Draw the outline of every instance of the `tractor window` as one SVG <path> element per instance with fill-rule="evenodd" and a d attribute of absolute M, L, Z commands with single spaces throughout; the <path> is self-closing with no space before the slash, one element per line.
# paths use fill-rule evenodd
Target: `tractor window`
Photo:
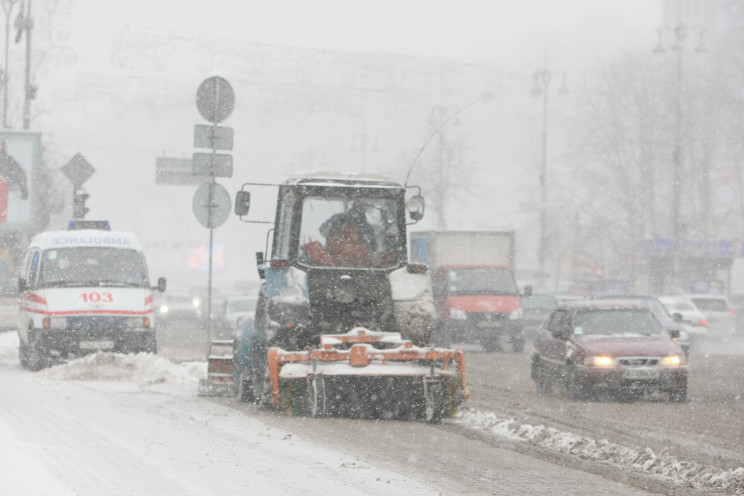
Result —
<path fill-rule="evenodd" d="M 293 212 L 294 203 L 285 201 L 280 203 L 279 217 L 277 227 L 277 233 L 275 237 L 278 241 L 277 246 L 273 247 L 276 251 L 272 253 L 272 258 L 285 259 L 289 259 L 290 245 L 290 234 Z"/>
<path fill-rule="evenodd" d="M 310 196 L 304 198 L 300 234 L 300 246 L 298 257 L 301 263 L 312 266 L 351 267 L 389 267 L 395 265 L 398 242 L 398 232 L 395 200 L 388 198 L 350 198 L 338 197 L 334 198 Z"/>

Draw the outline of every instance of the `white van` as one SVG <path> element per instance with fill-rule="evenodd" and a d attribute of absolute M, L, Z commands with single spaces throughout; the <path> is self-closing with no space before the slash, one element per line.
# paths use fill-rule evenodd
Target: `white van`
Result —
<path fill-rule="evenodd" d="M 19 316 L 18 331 L 20 339 L 19 357 L 22 366 L 37 370 L 51 365 L 55 359 L 101 350 L 121 352 L 157 352 L 153 300 L 153 290 L 165 291 L 166 282 L 164 278 L 159 278 L 157 287 L 151 288 L 142 247 L 134 234 L 100 229 L 76 229 L 73 222 L 67 231 L 46 232 L 36 235 L 30 242 L 19 279 Z"/>

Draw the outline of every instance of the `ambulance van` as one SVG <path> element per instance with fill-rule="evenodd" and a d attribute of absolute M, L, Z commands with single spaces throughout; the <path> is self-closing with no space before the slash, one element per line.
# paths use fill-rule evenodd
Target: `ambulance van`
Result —
<path fill-rule="evenodd" d="M 33 237 L 27 250 L 19 279 L 19 358 L 22 366 L 35 370 L 50 366 L 57 360 L 101 350 L 126 353 L 157 352 L 153 299 L 153 291 L 165 291 L 166 278 L 160 278 L 156 287 L 151 287 L 142 247 L 133 233 L 109 231 L 107 222 L 83 221 L 71 221 L 67 231 L 44 232 Z"/>

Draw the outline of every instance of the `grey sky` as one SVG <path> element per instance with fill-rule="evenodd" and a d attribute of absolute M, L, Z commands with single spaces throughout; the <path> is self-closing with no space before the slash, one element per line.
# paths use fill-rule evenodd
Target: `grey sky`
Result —
<path fill-rule="evenodd" d="M 383 1 L 367 2 L 335 0 L 301 1 L 151 1 L 103 2 L 95 0 L 77 0 L 59 7 L 58 21 L 69 28 L 69 38 L 60 41 L 75 55 L 75 62 L 37 76 L 41 96 L 36 106 L 47 110 L 33 123 L 44 133 L 43 140 L 63 161 L 80 151 L 98 170 L 86 185 L 90 195 L 91 216 L 109 218 L 117 229 L 136 230 L 145 241 L 161 247 L 176 240 L 163 226 L 174 226 L 182 243 L 190 245 L 206 240 L 209 232 L 197 224 L 190 211 L 193 188 L 157 187 L 153 184 L 155 156 L 191 156 L 193 125 L 202 122 L 193 103 L 197 86 L 206 77 L 217 73 L 236 83 L 237 108 L 226 124 L 235 127 L 235 176 L 222 182 L 231 194 L 248 180 L 281 180 L 264 175 L 283 172 L 277 164 L 284 156 L 268 157 L 278 162 L 264 162 L 255 152 L 297 146 L 299 155 L 315 145 L 322 151 L 337 146 L 345 170 L 358 170 L 358 159 L 346 160 L 358 130 L 349 132 L 349 125 L 361 127 L 358 116 L 309 117 L 306 109 L 303 123 L 274 121 L 265 126 L 254 112 L 267 98 L 242 81 L 230 60 L 209 59 L 208 73 L 199 72 L 198 60 L 176 40 L 188 40 L 185 46 L 199 47 L 199 40 L 207 40 L 210 49 L 255 43 L 354 53 L 361 52 L 439 58 L 494 66 L 516 64 L 530 69 L 540 67 L 547 54 L 550 67 L 570 71 L 572 81 L 578 81 L 592 65 L 626 50 L 653 49 L 661 16 L 660 1 L 537 0 Z M 470 110 L 460 131 L 465 134 L 473 127 L 500 134 L 509 123 L 500 100 Z M 423 106 L 407 117 L 421 122 L 421 129 L 409 129 L 394 143 L 395 149 L 410 148 L 408 155 L 397 151 L 401 169 L 407 167 L 428 134 L 429 107 Z M 242 226 L 232 215 L 225 226 L 216 231 L 216 239 L 234 247 L 245 237 L 229 238 L 239 228 L 252 239 L 247 254 L 263 248 L 265 228 Z M 539 114 L 539 107 L 529 99 L 530 71 L 520 89 L 521 100 L 509 104 L 523 106 L 531 120 Z M 384 147 L 384 128 L 397 125 L 395 121 L 369 121 L 368 133 L 380 135 L 380 147 Z M 181 257 L 152 248 L 155 265 Z M 507 208 L 509 212 L 535 200 L 526 196 Z M 147 58 L 162 55 L 167 67 L 159 69 Z M 522 218 L 518 215 L 496 228 L 517 227 Z M 497 159 L 514 160 L 512 151 L 499 148 Z M 151 34 L 154 44 L 167 40 L 154 54 L 146 45 Z M 454 107 L 474 98 L 471 94 L 447 102 Z M 463 207 L 462 217 L 472 223 L 477 219 Z M 154 97 L 169 100 L 154 109 Z M 291 116 L 291 109 L 278 108 L 279 115 Z M 529 157 L 522 156 L 524 168 L 532 166 Z M 380 163 L 391 163 L 390 157 L 380 158 Z M 495 118 L 504 122 L 491 129 Z M 236 256 L 228 252 L 228 259 L 234 263 Z"/>

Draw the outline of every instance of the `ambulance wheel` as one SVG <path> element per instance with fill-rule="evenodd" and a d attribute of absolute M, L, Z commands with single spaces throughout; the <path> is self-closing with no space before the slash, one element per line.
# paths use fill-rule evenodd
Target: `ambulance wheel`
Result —
<path fill-rule="evenodd" d="M 145 339 L 141 349 L 140 350 L 141 352 L 148 353 L 157 354 L 157 341 L 154 332 L 151 336 L 147 336 Z"/>
<path fill-rule="evenodd" d="M 29 366 L 29 361 L 27 347 L 22 341 L 19 345 L 19 361 L 22 368 L 28 368 Z"/>
<path fill-rule="evenodd" d="M 28 354 L 28 368 L 33 371 L 38 371 L 51 366 L 51 359 L 46 349 L 35 339 L 29 343 Z"/>

